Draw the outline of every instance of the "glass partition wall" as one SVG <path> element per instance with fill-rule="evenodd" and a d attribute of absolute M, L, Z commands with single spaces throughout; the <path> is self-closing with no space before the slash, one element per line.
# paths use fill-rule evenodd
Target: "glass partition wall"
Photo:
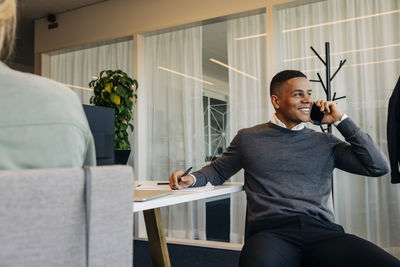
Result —
<path fill-rule="evenodd" d="M 150 180 L 167 179 L 174 170 L 192 168 L 196 170 L 220 156 L 229 144 L 238 129 L 264 122 L 268 115 L 265 111 L 268 104 L 266 82 L 266 24 L 265 13 L 229 19 L 223 21 L 150 35 L 144 37 L 146 90 L 144 92 L 146 101 L 147 131 L 146 145 L 147 159 L 146 178 Z M 219 199 L 221 206 L 207 205 L 206 201 L 201 201 L 169 207 L 162 209 L 165 232 L 168 237 L 195 239 L 222 240 L 209 231 L 213 229 L 226 232 L 224 241 L 242 242 L 243 238 L 245 211 L 245 199 L 242 193 L 233 195 L 227 200 Z M 214 224 L 214 227 L 206 227 L 206 216 L 211 209 L 231 210 L 231 220 L 207 220 L 207 224 Z M 243 181 L 243 174 L 230 178 L 234 181 Z"/>
<path fill-rule="evenodd" d="M 132 77 L 133 75 L 133 55 L 132 36 L 128 37 L 81 46 L 50 52 L 42 56 L 42 62 L 42 75 L 60 82 L 69 87 L 76 93 L 83 104 L 90 105 L 89 100 L 93 93 L 93 89 L 88 85 L 91 80 L 96 79 L 100 72 L 104 70 L 115 70 L 119 69 L 125 72 Z M 131 147 L 133 147 L 134 141 L 132 132 L 128 131 Z M 127 163 L 133 165 L 133 154 L 132 152 Z"/>

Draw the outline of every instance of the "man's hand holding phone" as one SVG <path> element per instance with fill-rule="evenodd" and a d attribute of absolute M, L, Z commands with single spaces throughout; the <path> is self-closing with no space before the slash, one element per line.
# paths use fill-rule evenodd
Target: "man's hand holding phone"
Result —
<path fill-rule="evenodd" d="M 333 101 L 326 101 L 322 99 L 318 99 L 318 100 L 314 102 L 313 106 L 315 105 L 314 110 L 316 106 L 322 114 L 323 112 L 322 120 L 318 115 L 317 116 L 315 111 L 311 113 L 310 118 L 311 116 L 311 122 L 318 125 L 317 121 L 318 121 L 319 118 L 320 124 L 332 124 L 337 121 L 340 121 L 343 115 L 340 111 L 335 102 Z"/>

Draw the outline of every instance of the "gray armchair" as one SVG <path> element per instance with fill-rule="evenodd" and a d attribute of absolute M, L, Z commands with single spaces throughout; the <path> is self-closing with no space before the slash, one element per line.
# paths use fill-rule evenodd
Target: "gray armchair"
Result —
<path fill-rule="evenodd" d="M 57 267 L 61 266 L 86 267 L 121 267 L 133 265 L 133 214 L 132 210 L 133 198 L 133 172 L 131 167 L 114 165 L 105 167 L 95 167 L 83 169 L 40 169 L 9 171 L 0 171 L 0 266 Z"/>

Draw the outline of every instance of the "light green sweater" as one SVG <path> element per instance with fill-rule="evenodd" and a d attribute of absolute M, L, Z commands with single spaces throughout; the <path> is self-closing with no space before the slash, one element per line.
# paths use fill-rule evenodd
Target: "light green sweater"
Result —
<path fill-rule="evenodd" d="M 69 167 L 80 167 L 84 165 L 96 165 L 94 142 L 87 120 L 80 102 L 76 94 L 68 88 L 54 81 L 38 76 L 13 70 L 0 61 L 0 169 L 58 168 Z"/>

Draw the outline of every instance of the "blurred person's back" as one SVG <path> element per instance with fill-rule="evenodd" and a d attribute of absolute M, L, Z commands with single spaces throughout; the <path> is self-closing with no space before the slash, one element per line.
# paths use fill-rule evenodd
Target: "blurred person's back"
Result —
<path fill-rule="evenodd" d="M 31 74 L 24 73 L 12 70 L 0 61 L 0 169 L 54 168 L 63 167 L 80 167 L 84 165 L 95 165 L 96 163 L 93 138 L 89 128 L 88 123 L 77 95 L 68 88 L 54 81 Z M 12 47 L 15 30 L 16 13 L 15 0 L 0 0 L 0 56 Z"/>
<path fill-rule="evenodd" d="M 95 165 L 94 145 L 90 130 L 79 99 L 73 91 L 53 81 L 33 75 L 12 70 L 0 61 L 0 169 L 44 168 L 49 167 L 79 167 L 85 165 Z"/>

